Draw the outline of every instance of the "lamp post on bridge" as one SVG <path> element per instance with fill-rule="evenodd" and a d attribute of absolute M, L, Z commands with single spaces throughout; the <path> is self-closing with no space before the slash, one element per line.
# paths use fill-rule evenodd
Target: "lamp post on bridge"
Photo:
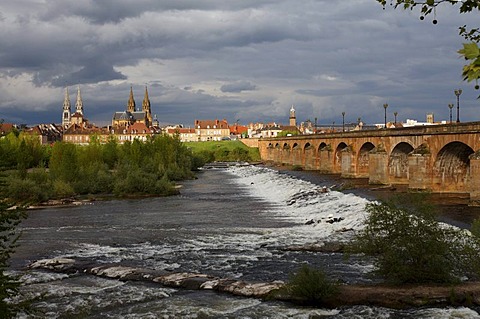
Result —
<path fill-rule="evenodd" d="M 398 112 L 394 112 L 394 116 L 395 120 L 394 119 L 395 128 L 397 123 L 397 118 Z"/>
<path fill-rule="evenodd" d="M 460 109 L 459 102 L 459 98 L 462 93 L 462 90 L 461 89 L 458 89 L 454 90 L 454 92 L 457 98 L 457 118 L 456 122 L 458 123 L 460 122 L 459 115 L 459 107 Z"/>
<path fill-rule="evenodd" d="M 452 122 L 452 110 L 454 106 L 454 105 L 453 103 L 449 103 L 448 105 L 449 109 L 449 113 L 450 125 Z"/>
<path fill-rule="evenodd" d="M 342 132 L 345 132 L 345 111 L 343 111 L 342 114 Z"/>
<path fill-rule="evenodd" d="M 388 104 L 387 103 L 383 104 L 383 106 L 385 111 L 384 115 L 385 113 L 384 118 L 384 128 L 387 128 L 387 112 Z"/>
<path fill-rule="evenodd" d="M 318 133 L 317 132 L 317 117 L 315 117 L 314 120 L 315 120 L 314 127 L 314 134 Z"/>

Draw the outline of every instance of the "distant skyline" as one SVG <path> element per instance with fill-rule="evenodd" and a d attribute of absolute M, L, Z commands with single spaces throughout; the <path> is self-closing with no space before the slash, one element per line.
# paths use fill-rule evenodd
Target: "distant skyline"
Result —
<path fill-rule="evenodd" d="M 0 119 L 18 124 L 60 123 L 65 88 L 69 87 L 72 106 L 75 102 L 77 85 L 81 88 L 85 117 L 98 126 L 109 125 L 114 111 L 125 111 L 131 85 L 137 105 L 142 103 L 145 86 L 148 87 L 152 110 L 162 124 L 180 124 L 191 126 L 195 119 L 226 119 L 230 122 L 275 122 L 287 124 L 290 106 L 295 105 L 297 122 L 317 119 L 318 123 L 341 123 L 343 111 L 347 122 L 384 123 L 383 103 L 389 103 L 387 120 L 394 121 L 394 112 L 398 112 L 397 121 L 409 119 L 425 121 L 427 113 L 434 113 L 436 121 L 449 120 L 448 103 L 456 104 L 455 89 L 462 88 L 460 99 L 460 121 L 480 121 L 479 91 L 474 89 L 474 84 L 462 82 L 461 71 L 465 61 L 457 54 L 464 41 L 458 34 L 458 27 L 467 24 L 475 28 L 478 24 L 478 14 L 458 14 L 458 9 L 450 5 L 440 6 L 436 13 L 437 25 L 432 24 L 433 16 L 421 21 L 418 12 L 395 10 L 389 6 L 384 10 L 375 0 L 338 1 L 326 0 L 253 0 L 231 1 L 209 0 L 101 0 L 15 0 L 0 4 Z"/>

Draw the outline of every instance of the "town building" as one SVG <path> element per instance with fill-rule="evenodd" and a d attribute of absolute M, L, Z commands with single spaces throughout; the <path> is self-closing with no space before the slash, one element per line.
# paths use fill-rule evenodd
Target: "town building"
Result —
<path fill-rule="evenodd" d="M 39 141 L 42 145 L 49 144 L 62 140 L 62 132 L 63 128 L 55 124 L 41 124 L 35 126 L 31 128 L 25 128 L 22 132 L 25 134 L 33 135 L 38 137 Z"/>
<path fill-rule="evenodd" d="M 93 138 L 97 138 L 100 143 L 106 143 L 110 134 L 107 127 L 101 128 L 95 126 L 83 123 L 82 125 L 74 124 L 70 125 L 63 133 L 63 141 L 76 144 L 83 145 L 89 144 Z"/>
<path fill-rule="evenodd" d="M 235 124 L 230 126 L 230 137 L 233 139 L 240 138 L 244 138 L 248 137 L 248 128 L 247 126 L 239 125 L 237 120 L 237 122 Z"/>
<path fill-rule="evenodd" d="M 151 138 L 155 132 L 153 128 L 148 127 L 142 122 L 136 122 L 131 125 L 123 126 L 112 127 L 110 133 L 114 135 L 119 143 L 122 144 L 127 141 L 131 142 L 137 140 L 144 142 Z"/>
<path fill-rule="evenodd" d="M 198 140 L 198 136 L 196 132 L 195 128 L 184 128 L 180 126 L 173 126 L 171 127 L 167 127 L 164 131 L 170 136 L 175 136 L 177 133 L 181 142 L 197 142 Z"/>
<path fill-rule="evenodd" d="M 230 130 L 229 125 L 226 119 L 220 120 L 216 119 L 214 120 L 195 120 L 195 125 L 194 127 L 196 131 L 198 141 L 218 141 L 228 139 L 230 138 Z"/>

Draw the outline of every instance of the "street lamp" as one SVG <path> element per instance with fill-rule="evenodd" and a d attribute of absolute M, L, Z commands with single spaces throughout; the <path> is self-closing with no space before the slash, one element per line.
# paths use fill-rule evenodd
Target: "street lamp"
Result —
<path fill-rule="evenodd" d="M 394 116 L 395 120 L 394 121 L 396 127 L 397 122 L 397 118 L 398 112 L 394 112 Z"/>
<path fill-rule="evenodd" d="M 450 113 L 449 115 L 450 117 L 450 123 L 452 123 L 452 110 L 454 106 L 454 105 L 453 103 L 449 103 L 448 105 Z"/>
<path fill-rule="evenodd" d="M 388 104 L 386 103 L 384 104 L 383 105 L 385 112 L 384 124 L 385 126 L 383 127 L 387 128 L 387 112 Z"/>
<path fill-rule="evenodd" d="M 315 117 L 314 121 L 315 119 L 314 130 L 314 134 L 318 133 L 317 132 L 317 117 Z"/>
<path fill-rule="evenodd" d="M 345 132 L 345 113 L 343 110 L 342 115 L 342 131 Z"/>
<path fill-rule="evenodd" d="M 455 90 L 454 91 L 454 92 L 457 98 L 457 118 L 456 122 L 458 123 L 460 122 L 459 117 L 459 98 L 462 93 L 462 90 L 461 89 L 457 89 Z"/>

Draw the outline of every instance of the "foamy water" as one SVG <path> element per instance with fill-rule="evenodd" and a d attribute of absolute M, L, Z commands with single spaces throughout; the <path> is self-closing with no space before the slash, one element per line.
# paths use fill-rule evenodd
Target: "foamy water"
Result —
<path fill-rule="evenodd" d="M 352 194 L 346 194 L 336 191 L 329 191 L 329 185 L 318 185 L 284 174 L 270 168 L 251 166 L 232 167 L 227 171 L 239 177 L 234 181 L 239 185 L 246 188 L 251 195 L 272 203 L 276 209 L 274 213 L 275 218 L 287 219 L 297 225 L 279 234 L 277 240 L 284 244 L 302 244 L 324 240 L 337 240 L 345 238 L 345 234 L 352 235 L 348 231 L 361 229 L 366 216 L 365 207 L 369 200 Z M 331 223 L 328 222 L 335 219 L 340 221 Z M 325 187 L 328 191 L 324 192 Z"/>

